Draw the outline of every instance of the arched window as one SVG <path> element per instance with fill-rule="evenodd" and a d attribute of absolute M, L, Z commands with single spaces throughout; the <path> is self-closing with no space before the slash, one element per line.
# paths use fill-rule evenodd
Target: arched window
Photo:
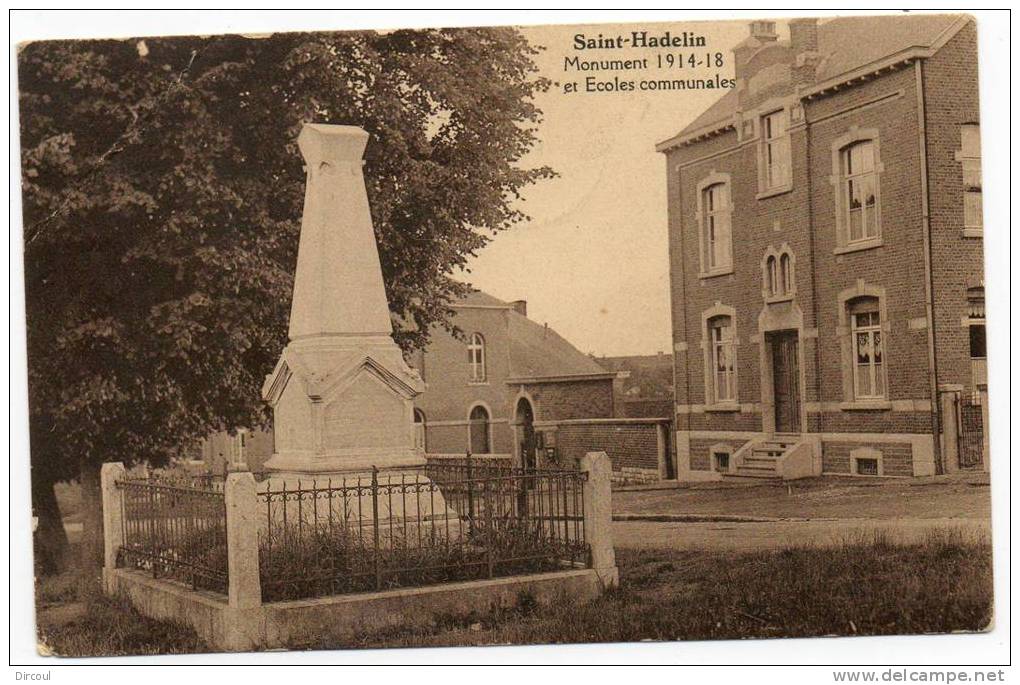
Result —
<path fill-rule="evenodd" d="M 861 140 L 843 148 L 840 155 L 840 208 L 846 229 L 846 239 L 848 244 L 870 240 L 879 237 L 878 206 L 878 179 L 876 171 L 875 145 L 873 140 Z"/>
<path fill-rule="evenodd" d="M 469 341 L 468 348 L 470 371 L 470 382 L 484 382 L 486 378 L 485 341 L 481 334 L 476 332 L 472 334 Z"/>
<path fill-rule="evenodd" d="M 427 425 L 425 413 L 421 409 L 415 408 L 413 413 L 414 423 L 414 432 L 415 448 L 427 452 Z"/>
<path fill-rule="evenodd" d="M 711 383 L 710 394 L 713 403 L 736 402 L 735 355 L 733 320 L 730 316 L 723 315 L 714 317 L 708 320 L 709 358 L 711 366 Z"/>
<path fill-rule="evenodd" d="M 769 246 L 762 263 L 764 284 L 763 285 L 763 294 L 767 302 L 783 301 L 792 299 L 795 293 L 794 266 L 793 254 L 785 243 L 778 251 Z"/>
<path fill-rule="evenodd" d="M 488 411 L 484 406 L 478 405 L 471 410 L 469 417 L 469 448 L 472 454 L 490 454 L 489 423 L 490 419 Z"/>
<path fill-rule="evenodd" d="M 847 305 L 851 323 L 851 337 L 853 365 L 853 386 L 855 399 L 881 399 L 886 397 L 882 326 L 878 297 L 863 296 L 849 301 Z"/>
<path fill-rule="evenodd" d="M 779 260 L 779 276 L 778 281 L 780 291 L 784 296 L 792 291 L 792 267 L 790 254 L 787 252 L 783 252 Z"/>
<path fill-rule="evenodd" d="M 731 270 L 732 264 L 731 212 L 729 185 L 723 181 L 705 187 L 701 192 L 701 203 L 704 252 L 703 259 L 704 271 L 709 274 L 714 272 Z"/>

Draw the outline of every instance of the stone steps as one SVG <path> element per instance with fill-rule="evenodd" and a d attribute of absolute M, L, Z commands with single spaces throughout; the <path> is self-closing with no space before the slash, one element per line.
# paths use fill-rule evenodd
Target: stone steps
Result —
<path fill-rule="evenodd" d="M 778 463 L 781 457 L 790 449 L 796 446 L 797 438 L 784 436 L 768 440 L 764 440 L 751 448 L 750 453 L 746 455 L 733 473 L 724 474 L 724 478 L 738 480 L 752 479 L 757 480 L 781 480 L 781 476 L 778 472 Z"/>

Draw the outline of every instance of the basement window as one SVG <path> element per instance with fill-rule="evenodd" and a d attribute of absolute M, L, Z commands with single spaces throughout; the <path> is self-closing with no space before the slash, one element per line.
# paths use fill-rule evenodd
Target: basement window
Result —
<path fill-rule="evenodd" d="M 856 473 L 859 475 L 878 476 L 879 474 L 879 463 L 877 458 L 855 458 Z"/>
<path fill-rule="evenodd" d="M 714 452 L 712 456 L 715 471 L 724 472 L 729 471 L 729 462 L 730 454 L 726 452 Z"/>

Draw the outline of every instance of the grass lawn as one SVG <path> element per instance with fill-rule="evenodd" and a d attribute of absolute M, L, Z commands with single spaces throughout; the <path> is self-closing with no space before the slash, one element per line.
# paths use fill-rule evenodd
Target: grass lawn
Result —
<path fill-rule="evenodd" d="M 797 548 L 740 554 L 661 550 L 621 550 L 618 556 L 622 587 L 593 602 L 579 605 L 566 601 L 542 608 L 523 595 L 516 608 L 467 617 L 438 617 L 431 629 L 397 630 L 367 635 L 354 644 L 306 643 L 290 645 L 295 649 L 303 649 L 607 642 L 930 633 L 985 630 L 990 624 L 992 608 L 991 548 L 986 543 L 944 531 L 914 545 L 894 544 L 880 536 L 852 539 L 828 548 Z M 145 618 L 121 602 L 101 599 L 86 608 L 77 598 L 69 575 L 41 581 L 37 595 L 40 642 L 49 653 L 72 656 L 203 652 L 209 650 L 189 629 Z"/>
<path fill-rule="evenodd" d="M 441 619 L 429 630 L 398 630 L 364 637 L 357 645 L 314 644 L 292 645 L 307 648 L 487 645 L 757 638 L 932 633 L 984 630 L 990 625 L 992 608 L 991 548 L 983 542 L 971 541 L 952 533 L 940 533 L 914 545 L 892 545 L 880 536 L 853 540 L 828 548 L 800 548 L 741 554 L 648 550 L 623 550 L 617 558 L 621 571 L 621 588 L 583 606 L 567 602 L 540 608 L 523 596 L 519 608 L 479 616 Z"/>
<path fill-rule="evenodd" d="M 38 579 L 36 586 L 36 614 L 39 654 L 75 657 L 80 656 L 115 656 L 172 654 L 206 652 L 210 649 L 188 628 L 144 617 L 126 602 L 102 597 L 86 602 L 79 601 L 76 572 L 70 570 L 64 574 Z"/>

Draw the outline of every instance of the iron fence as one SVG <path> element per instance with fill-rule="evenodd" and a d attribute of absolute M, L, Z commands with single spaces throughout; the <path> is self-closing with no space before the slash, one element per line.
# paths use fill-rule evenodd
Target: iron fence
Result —
<path fill-rule="evenodd" d="M 959 467 L 964 468 L 974 468 L 982 465 L 984 458 L 984 407 L 985 395 L 979 391 L 972 394 L 961 396 L 958 403 L 959 419 Z"/>
<path fill-rule="evenodd" d="M 476 477 L 509 476 L 515 472 L 512 461 L 510 457 L 479 457 L 469 454 L 459 457 L 452 457 L 446 456 L 439 458 L 427 455 L 424 470 L 425 476 L 430 479 L 441 484 L 454 481 L 469 480 Z"/>
<path fill-rule="evenodd" d="M 122 507 L 123 543 L 118 551 L 117 566 L 148 571 L 156 578 L 169 578 L 189 584 L 194 589 L 203 589 L 226 594 L 228 585 L 225 499 L 222 484 L 178 481 L 155 478 L 116 481 L 116 485 L 122 492 Z"/>
<path fill-rule="evenodd" d="M 377 471 L 366 477 L 270 483 L 258 495 L 265 512 L 259 543 L 260 575 L 263 600 L 267 602 L 549 571 L 572 567 L 590 567 L 590 549 L 585 538 L 583 484 L 588 474 L 575 471 L 522 471 L 502 467 L 478 473 L 472 464 L 459 475 L 449 468 L 442 474 L 381 474 Z"/>

